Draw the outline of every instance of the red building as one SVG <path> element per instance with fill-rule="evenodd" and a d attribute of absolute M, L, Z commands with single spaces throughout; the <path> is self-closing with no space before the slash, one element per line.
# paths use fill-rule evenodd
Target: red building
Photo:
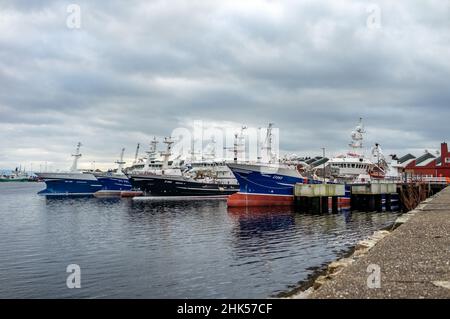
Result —
<path fill-rule="evenodd" d="M 447 143 L 442 143 L 440 155 L 436 156 L 427 152 L 423 155 L 418 158 L 414 158 L 413 156 L 409 154 L 402 158 L 406 159 L 404 168 L 404 172 L 409 175 L 423 177 L 445 177 L 450 178 L 450 155 Z M 402 160 L 400 158 L 399 162 Z"/>

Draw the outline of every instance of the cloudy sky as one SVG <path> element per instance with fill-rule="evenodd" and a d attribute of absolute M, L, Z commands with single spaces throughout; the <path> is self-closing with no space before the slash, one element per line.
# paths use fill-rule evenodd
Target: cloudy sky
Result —
<path fill-rule="evenodd" d="M 445 0 L 427 1 L 248 1 L 197 1 L 193 0 L 147 1 L 0 1 L 0 169 L 33 163 L 35 168 L 46 161 L 56 169 L 70 166 L 70 154 L 79 140 L 84 143 L 82 163 L 88 168 L 93 160 L 101 167 L 117 159 L 121 147 L 127 147 L 127 159 L 132 159 L 137 142 L 147 145 L 152 136 L 168 136 L 175 127 L 187 127 L 199 120 L 218 126 L 263 126 L 273 121 L 280 130 L 281 151 L 302 154 L 320 154 L 324 145 L 331 154 L 346 149 L 352 127 L 363 116 L 368 132 L 366 145 L 379 141 L 386 151 L 400 153 L 436 148 L 449 137 L 447 129 L 450 115 L 450 2 Z M 80 7 L 80 21 L 69 6 L 72 2 Z"/>

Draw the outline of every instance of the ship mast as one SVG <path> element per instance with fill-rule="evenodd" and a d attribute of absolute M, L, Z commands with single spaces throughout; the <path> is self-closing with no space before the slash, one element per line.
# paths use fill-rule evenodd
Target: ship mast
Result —
<path fill-rule="evenodd" d="M 191 162 L 195 162 L 195 142 L 194 138 L 192 138 L 191 143 L 191 148 L 190 152 L 191 158 Z"/>
<path fill-rule="evenodd" d="M 265 143 L 263 149 L 267 151 L 266 152 L 267 158 L 269 163 L 273 163 L 274 157 L 273 153 L 272 152 L 273 137 L 272 132 L 274 123 L 269 123 L 267 130 Z"/>
<path fill-rule="evenodd" d="M 261 140 L 261 127 L 258 128 L 257 146 L 257 163 L 261 163 L 262 158 L 261 153 L 262 148 L 260 138 Z"/>
<path fill-rule="evenodd" d="M 360 118 L 359 123 L 356 128 L 352 131 L 352 142 L 348 145 L 350 146 L 352 155 L 361 156 L 361 154 L 363 147 L 363 134 L 366 133 L 362 120 L 364 119 Z"/>
<path fill-rule="evenodd" d="M 245 152 L 245 141 L 244 132 L 247 128 L 246 126 L 242 126 L 241 129 L 240 133 L 235 133 L 234 138 L 234 143 L 233 148 L 228 147 L 224 147 L 225 150 L 233 150 L 234 157 L 233 159 L 234 163 L 237 163 L 238 161 L 239 154 Z M 244 149 L 241 149 L 241 146 L 244 146 Z"/>
<path fill-rule="evenodd" d="M 206 154 L 202 155 L 202 160 L 209 160 L 207 159 L 214 161 L 216 157 L 215 147 L 216 143 L 216 140 L 213 138 L 215 137 L 211 137 L 210 141 L 207 146 L 210 146 L 211 149 Z"/>
<path fill-rule="evenodd" d="M 157 140 L 155 136 L 152 141 L 150 143 L 150 150 L 146 152 L 148 155 L 145 165 L 145 168 L 149 168 L 150 164 L 154 162 L 156 160 L 157 152 L 157 146 L 159 142 Z"/>
<path fill-rule="evenodd" d="M 195 145 L 196 139 L 195 141 L 194 136 L 191 140 L 190 152 L 190 162 L 193 163 L 197 161 L 197 159 L 196 155 L 202 155 L 203 157 L 203 152 L 196 152 Z"/>
<path fill-rule="evenodd" d="M 235 135 L 235 141 L 233 149 L 234 157 L 234 162 L 237 163 L 238 161 L 239 154 L 244 152 L 245 150 L 245 145 L 242 141 L 246 138 L 244 136 L 244 132 L 247 128 L 246 126 L 242 126 L 239 135 L 237 132 Z M 241 149 L 241 146 L 244 146 L 244 150 Z"/>
<path fill-rule="evenodd" d="M 164 140 L 164 144 L 166 144 L 166 151 L 161 154 L 163 157 L 163 170 L 167 169 L 169 166 L 169 159 L 172 154 L 171 152 L 172 150 L 172 146 L 174 143 L 174 141 L 170 138 L 172 137 L 166 137 Z"/>
<path fill-rule="evenodd" d="M 75 172 L 77 171 L 78 163 L 79 158 L 83 156 L 82 155 L 80 152 L 80 149 L 82 145 L 80 141 L 77 145 L 76 152 L 71 156 L 74 157 L 74 158 L 72 166 L 70 170 L 71 172 Z"/>
<path fill-rule="evenodd" d="M 132 164 L 136 165 L 138 163 L 138 159 L 140 147 L 140 143 L 138 143 L 137 146 L 135 154 L 134 163 Z"/>
<path fill-rule="evenodd" d="M 385 172 L 386 168 L 387 167 L 381 167 L 385 165 L 386 161 L 382 150 L 379 143 L 375 143 L 375 147 L 372 149 L 372 153 L 373 157 L 375 157 L 377 161 L 377 166 L 381 171 Z"/>
<path fill-rule="evenodd" d="M 122 148 L 120 158 L 120 160 L 115 162 L 115 163 L 119 165 L 117 169 L 117 173 L 119 174 L 123 174 L 123 166 L 127 163 L 123 161 L 124 156 L 125 148 Z"/>

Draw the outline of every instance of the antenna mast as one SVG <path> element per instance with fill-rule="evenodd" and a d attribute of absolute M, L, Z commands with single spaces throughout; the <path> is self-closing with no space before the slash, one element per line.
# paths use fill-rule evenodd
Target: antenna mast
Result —
<path fill-rule="evenodd" d="M 77 171 L 78 163 L 79 158 L 83 156 L 82 155 L 80 152 L 80 149 L 82 145 L 80 141 L 77 145 L 76 152 L 71 156 L 74 157 L 74 158 L 72 166 L 70 170 L 71 172 L 75 172 Z"/>
<path fill-rule="evenodd" d="M 140 143 L 138 143 L 137 146 L 135 154 L 134 163 L 132 164 L 136 165 L 138 163 L 138 159 L 140 147 Z"/>
<path fill-rule="evenodd" d="M 265 142 L 265 146 L 262 148 L 266 150 L 266 152 L 269 163 L 272 163 L 274 159 L 274 156 L 272 152 L 273 137 L 272 132 L 274 123 L 269 123 L 267 130 L 266 138 Z"/>
<path fill-rule="evenodd" d="M 150 143 L 150 150 L 146 152 L 148 155 L 145 165 L 145 169 L 146 167 L 148 169 L 150 165 L 151 164 L 156 160 L 157 152 L 157 146 L 159 142 L 157 140 L 155 136 L 152 141 Z"/>
<path fill-rule="evenodd" d="M 239 135 L 237 132 L 235 135 L 235 141 L 233 150 L 234 154 L 234 162 L 237 163 L 239 155 L 239 153 L 243 153 L 245 150 L 245 145 L 241 142 L 245 139 L 244 136 L 244 132 L 247 128 L 246 126 L 242 126 Z M 244 145 L 244 150 L 241 149 L 241 146 Z"/>
<path fill-rule="evenodd" d="M 362 120 L 364 119 L 360 118 L 359 123 L 356 128 L 352 132 L 352 141 L 349 145 L 352 149 L 352 153 L 355 155 L 361 156 L 361 154 L 359 154 L 359 151 L 362 150 L 363 146 L 363 138 L 364 140 L 363 134 L 366 133 Z"/>
<path fill-rule="evenodd" d="M 166 152 L 164 152 L 162 153 L 163 159 L 163 169 L 167 169 L 169 167 L 168 162 L 169 164 L 169 159 L 172 154 L 171 152 L 172 150 L 172 146 L 174 143 L 174 141 L 170 138 L 172 137 L 166 137 L 164 140 L 164 144 L 166 144 Z"/>
<path fill-rule="evenodd" d="M 203 155 L 202 153 L 202 160 L 206 160 L 208 159 L 214 161 L 216 157 L 216 151 L 215 153 L 216 147 L 215 149 L 216 141 L 214 137 L 215 136 L 212 136 L 207 146 L 209 146 L 210 150 L 205 154 Z"/>
<path fill-rule="evenodd" d="M 120 160 L 115 162 L 115 163 L 119 165 L 117 169 L 117 173 L 121 174 L 122 172 L 123 174 L 123 166 L 127 163 L 123 161 L 124 156 L 125 148 L 122 148 L 120 158 Z"/>
<path fill-rule="evenodd" d="M 225 150 L 233 150 L 234 158 L 234 162 L 237 163 L 238 161 L 239 153 L 241 153 L 245 152 L 245 143 L 240 142 L 245 139 L 244 136 L 244 132 L 247 128 L 246 126 L 242 126 L 241 128 L 240 135 L 239 133 L 235 133 L 234 137 L 235 137 L 233 148 L 228 147 L 224 147 Z M 241 151 L 240 146 L 244 145 L 244 150 L 242 150 Z"/>

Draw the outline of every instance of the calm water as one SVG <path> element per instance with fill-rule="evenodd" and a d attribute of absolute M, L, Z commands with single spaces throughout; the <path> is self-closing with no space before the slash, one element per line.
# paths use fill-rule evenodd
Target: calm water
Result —
<path fill-rule="evenodd" d="M 18 184 L 0 183 L 0 298 L 265 298 L 289 289 L 312 273 L 314 268 L 337 258 L 345 250 L 374 231 L 390 224 L 396 217 L 395 213 L 307 214 L 277 209 L 263 210 L 227 210 L 226 202 L 136 203 L 128 199 L 47 199 L 37 196 L 36 192 L 44 188 L 43 184 L 26 183 Z M 70 264 L 79 264 L 82 272 L 82 289 L 71 290 L 66 287 L 66 267 Z"/>

